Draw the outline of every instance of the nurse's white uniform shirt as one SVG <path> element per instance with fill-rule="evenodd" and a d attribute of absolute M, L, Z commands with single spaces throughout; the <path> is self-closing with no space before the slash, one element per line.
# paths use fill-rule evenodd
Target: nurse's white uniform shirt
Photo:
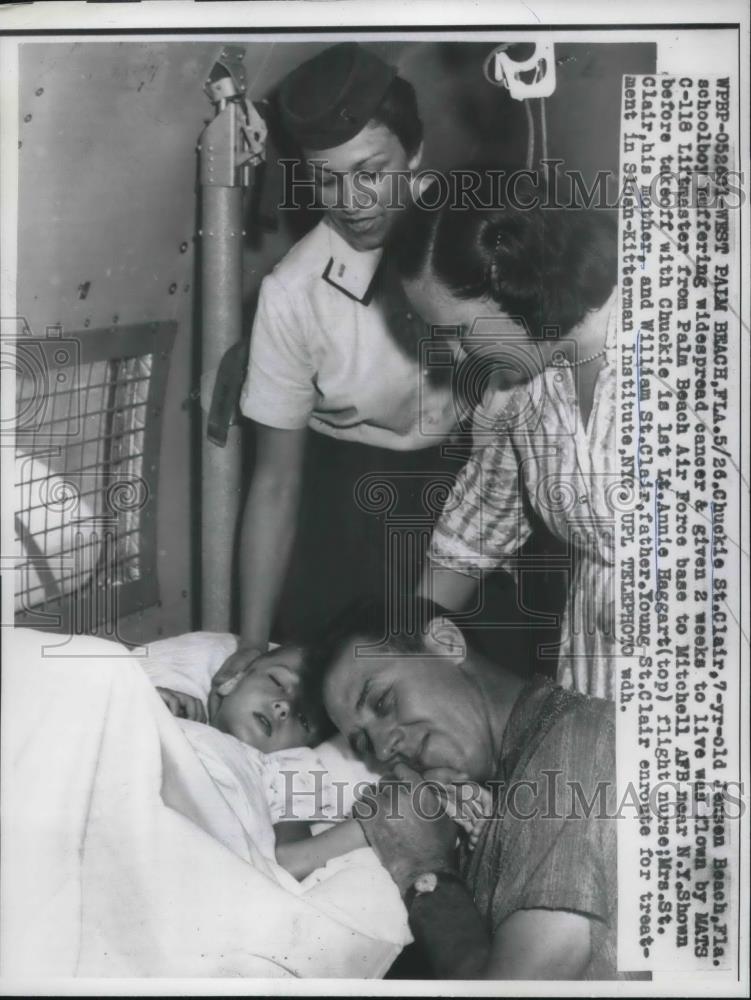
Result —
<path fill-rule="evenodd" d="M 335 277 L 341 265 L 365 276 L 364 289 L 375 272 L 382 250 L 356 251 L 324 220 L 293 247 L 261 285 L 259 301 L 251 337 L 249 366 L 239 405 L 245 417 L 279 429 L 299 429 L 307 426 L 330 436 L 396 450 L 414 450 L 437 445 L 448 436 L 456 421 L 450 385 L 430 386 L 417 360 L 406 356 L 392 337 L 381 305 L 375 298 L 367 305 L 325 280 L 323 275 L 332 260 L 331 277 Z"/>

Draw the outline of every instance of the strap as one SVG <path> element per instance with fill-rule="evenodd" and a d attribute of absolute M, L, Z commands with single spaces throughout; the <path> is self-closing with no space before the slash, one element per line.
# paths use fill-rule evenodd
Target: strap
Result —
<path fill-rule="evenodd" d="M 243 339 L 230 347 L 222 357 L 217 373 L 211 400 L 207 423 L 207 437 L 214 444 L 224 448 L 227 441 L 229 427 L 234 421 L 245 376 L 248 361 L 249 339 Z"/>

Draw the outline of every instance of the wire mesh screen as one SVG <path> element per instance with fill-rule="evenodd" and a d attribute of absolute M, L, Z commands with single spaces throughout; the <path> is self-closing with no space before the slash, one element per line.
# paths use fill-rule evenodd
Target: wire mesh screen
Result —
<path fill-rule="evenodd" d="M 163 323 L 87 331 L 79 334 L 23 339 L 17 345 L 17 418 L 15 504 L 16 547 L 16 619 L 21 623 L 79 633 L 114 633 L 118 618 L 158 601 L 155 559 L 155 505 L 162 402 L 170 352 L 175 333 L 174 324 Z"/>

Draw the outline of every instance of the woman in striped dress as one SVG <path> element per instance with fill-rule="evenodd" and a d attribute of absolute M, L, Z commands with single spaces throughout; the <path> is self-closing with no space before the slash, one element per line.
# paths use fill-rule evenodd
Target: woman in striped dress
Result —
<path fill-rule="evenodd" d="M 507 201 L 495 207 L 446 207 L 436 211 L 413 210 L 400 228 L 393 250 L 407 296 L 429 324 L 457 331 L 457 385 L 476 399 L 471 456 L 458 477 L 435 528 L 420 590 L 444 606 L 457 611 L 479 605 L 483 572 L 501 567 L 514 573 L 518 551 L 532 533 L 535 516 L 565 545 L 569 587 L 557 657 L 559 683 L 588 694 L 613 698 L 615 692 L 614 581 L 615 523 L 625 494 L 617 471 L 615 317 L 617 265 L 616 225 L 603 211 L 541 208 L 539 192 L 525 192 L 524 206 Z"/>

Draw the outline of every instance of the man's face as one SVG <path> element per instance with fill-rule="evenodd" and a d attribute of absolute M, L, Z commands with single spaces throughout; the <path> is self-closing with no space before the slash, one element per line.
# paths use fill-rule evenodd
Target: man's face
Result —
<path fill-rule="evenodd" d="M 479 690 L 449 656 L 395 652 L 374 656 L 372 650 L 355 649 L 368 643 L 353 640 L 341 653 L 329 672 L 324 687 L 325 707 L 335 725 L 348 739 L 356 754 L 364 760 L 375 760 L 388 765 L 404 762 L 420 773 L 446 769 L 479 781 L 487 780 L 493 774 L 494 752 L 488 714 L 484 709 Z"/>
<path fill-rule="evenodd" d="M 313 746 L 320 741 L 320 713 L 311 713 L 301 702 L 300 671 L 303 657 L 302 650 L 291 647 L 281 647 L 254 661 L 232 691 L 222 699 L 211 721 L 213 726 L 266 753 L 301 746 Z"/>
<path fill-rule="evenodd" d="M 340 234 L 354 249 L 362 251 L 377 248 L 383 245 L 400 203 L 409 197 L 409 186 L 405 181 L 407 171 L 416 169 L 420 159 L 420 151 L 409 159 L 398 137 L 384 125 L 373 123 L 344 144 L 324 150 L 304 150 L 316 183 L 317 201 L 327 209 L 329 219 Z M 400 181 L 392 174 L 396 171 L 404 173 Z"/>

